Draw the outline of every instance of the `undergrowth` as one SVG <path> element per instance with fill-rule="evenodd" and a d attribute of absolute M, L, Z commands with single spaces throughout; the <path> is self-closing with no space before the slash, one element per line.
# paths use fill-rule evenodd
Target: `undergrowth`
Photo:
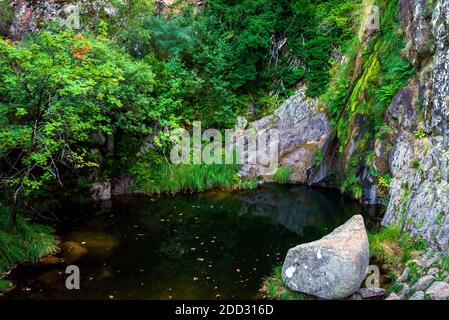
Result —
<path fill-rule="evenodd" d="M 183 191 L 203 191 L 215 188 L 229 189 L 235 187 L 237 182 L 239 165 L 217 164 L 212 164 L 208 165 L 204 164 L 181 164 L 177 165 L 168 163 L 161 164 L 156 167 L 151 167 L 143 163 L 139 163 L 131 169 L 131 173 L 136 183 L 136 188 L 145 193 L 173 193 Z M 240 186 L 254 187 L 254 182 L 240 182 Z"/>
<path fill-rule="evenodd" d="M 17 223 L 13 225 L 9 212 L 4 206 L 0 205 L 0 276 L 11 267 L 18 263 L 34 263 L 41 257 L 53 253 L 57 250 L 58 240 L 53 234 L 53 229 L 45 225 L 32 223 L 29 219 L 19 215 L 17 218 Z M 9 287 L 9 283 L 4 280 L 0 280 L 0 292 Z"/>

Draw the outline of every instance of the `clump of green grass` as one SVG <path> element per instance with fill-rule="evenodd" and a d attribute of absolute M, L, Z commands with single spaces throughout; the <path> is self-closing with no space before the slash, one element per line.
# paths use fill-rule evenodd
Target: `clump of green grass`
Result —
<path fill-rule="evenodd" d="M 58 243 L 57 239 L 53 234 L 53 230 L 51 227 L 39 224 L 35 224 L 25 217 L 18 216 L 16 224 L 12 223 L 11 217 L 8 211 L 4 206 L 0 205 L 0 275 L 17 263 L 31 263 L 35 262 L 41 257 L 56 252 Z M 8 286 L 6 281 L 0 282 L 0 292 Z"/>
<path fill-rule="evenodd" d="M 279 184 L 285 184 L 287 183 L 292 172 L 291 168 L 283 166 L 282 166 L 278 168 L 274 176 L 274 181 Z"/>
<path fill-rule="evenodd" d="M 389 293 L 398 293 L 402 291 L 404 286 L 403 284 L 395 283 L 393 283 L 393 284 L 388 290 Z"/>
<path fill-rule="evenodd" d="M 352 174 L 347 177 L 343 182 L 341 188 L 342 193 L 346 193 L 350 194 L 353 198 L 357 199 L 361 199 L 363 195 L 363 191 L 361 186 L 360 185 L 358 177 L 354 174 Z"/>
<path fill-rule="evenodd" d="M 398 225 L 393 225 L 381 229 L 378 233 L 369 233 L 368 236 L 371 256 L 382 261 L 388 261 L 397 258 L 396 254 L 400 248 L 398 242 L 401 236 L 401 227 Z"/>
<path fill-rule="evenodd" d="M 264 298 L 275 300 L 311 300 L 314 298 L 307 295 L 295 292 L 291 290 L 284 285 L 282 281 L 282 266 L 277 266 L 274 270 L 272 275 L 265 278 L 263 281 L 262 289 L 260 290 Z"/>
<path fill-rule="evenodd" d="M 160 165 L 155 168 L 137 166 L 132 173 L 136 183 L 136 188 L 147 193 L 162 193 L 166 192 L 173 193 L 183 191 L 202 191 L 217 188 L 232 188 L 235 184 L 235 178 L 240 165 L 216 164 L 209 164 L 211 165 L 201 164 L 197 165 L 193 164 L 180 164 L 178 165 L 166 163 Z"/>
<path fill-rule="evenodd" d="M 0 279 L 0 294 L 9 290 L 12 286 L 10 282 L 2 279 Z"/>
<path fill-rule="evenodd" d="M 408 234 L 403 234 L 400 226 L 399 224 L 393 225 L 383 228 L 378 233 L 370 233 L 368 234 L 371 256 L 383 262 L 394 264 L 405 263 L 411 259 L 412 259 L 415 253 L 424 250 L 428 245 L 427 241 L 423 240 L 424 239 L 413 238 Z"/>
<path fill-rule="evenodd" d="M 252 179 L 248 180 L 239 181 L 238 185 L 237 183 L 236 185 L 239 190 L 249 190 L 256 189 L 258 185 L 257 180 L 258 179 Z"/>

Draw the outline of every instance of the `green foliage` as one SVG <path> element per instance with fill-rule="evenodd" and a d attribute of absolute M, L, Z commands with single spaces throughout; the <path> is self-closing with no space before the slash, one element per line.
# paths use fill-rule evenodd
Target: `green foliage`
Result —
<path fill-rule="evenodd" d="M 419 139 L 423 139 L 427 137 L 427 133 L 422 129 L 419 129 L 415 131 L 414 130 L 413 134 L 415 138 Z"/>
<path fill-rule="evenodd" d="M 150 167 L 148 162 L 140 161 L 132 168 L 130 172 L 136 183 L 136 188 L 146 193 L 161 193 L 168 192 L 173 193 L 181 191 L 202 191 L 214 188 L 223 188 L 228 189 L 234 187 L 235 183 L 235 177 L 238 171 L 238 165 L 216 164 L 207 165 L 205 164 L 198 165 L 192 164 L 187 164 L 175 165 L 167 163 L 162 163 L 158 165 Z"/>
<path fill-rule="evenodd" d="M 255 178 L 254 178 L 247 180 L 242 180 L 240 176 L 236 174 L 234 177 L 234 187 L 240 190 L 247 190 L 256 189 L 258 185 L 257 179 Z"/>
<path fill-rule="evenodd" d="M 443 211 L 441 212 L 440 212 L 435 220 L 435 224 L 437 225 L 441 225 L 440 224 L 445 216 L 445 212 Z"/>
<path fill-rule="evenodd" d="M 403 284 L 395 283 L 389 288 L 388 292 L 390 293 L 395 292 L 393 293 L 398 293 L 402 291 L 404 286 Z"/>
<path fill-rule="evenodd" d="M 380 261 L 396 265 L 400 263 L 405 263 L 411 260 L 416 253 L 425 250 L 428 245 L 427 241 L 416 237 L 412 238 L 409 234 L 403 233 L 400 224 L 383 227 L 378 233 L 369 233 L 368 236 L 370 247 L 370 253 L 372 257 L 374 257 Z"/>
<path fill-rule="evenodd" d="M 258 185 L 257 179 L 252 179 L 248 180 L 245 180 L 241 182 L 238 186 L 239 189 L 243 190 L 247 190 L 256 189 Z"/>
<path fill-rule="evenodd" d="M 323 160 L 324 155 L 323 154 L 323 149 L 321 148 L 319 148 L 316 153 L 315 156 L 315 166 L 318 168 L 321 164 Z"/>
<path fill-rule="evenodd" d="M 341 189 L 342 192 L 351 194 L 355 199 L 361 199 L 363 195 L 363 191 L 360 185 L 358 177 L 355 174 L 351 174 L 353 175 L 350 175 L 344 180 L 342 184 Z"/>
<path fill-rule="evenodd" d="M 383 261 L 388 260 L 394 258 L 395 250 L 395 245 L 399 240 L 401 236 L 401 227 L 398 225 L 393 225 L 381 229 L 378 233 L 369 233 L 368 236 L 370 248 L 370 252 L 371 256 Z"/>
<path fill-rule="evenodd" d="M 291 168 L 283 166 L 282 166 L 278 168 L 274 176 L 274 181 L 279 184 L 285 184 L 287 183 L 292 172 Z"/>
<path fill-rule="evenodd" d="M 75 168 L 92 167 L 97 166 L 88 157 L 84 143 L 88 142 L 91 134 L 98 131 L 109 135 L 112 131 L 110 116 L 123 105 L 116 97 L 120 82 L 123 78 L 121 69 L 115 65 L 107 54 L 110 48 L 101 41 L 92 41 L 68 32 L 57 34 L 43 32 L 38 37 L 23 45 L 14 45 L 8 41 L 0 39 L 0 121 L 2 125 L 0 131 L 0 157 L 13 160 L 17 165 L 8 169 L 14 170 L 11 175 L 2 180 L 3 184 L 28 191 L 38 189 L 45 183 L 53 179 L 58 179 L 58 171 L 61 164 Z"/>
<path fill-rule="evenodd" d="M 36 224 L 32 224 L 30 220 L 24 217 L 19 216 L 15 225 L 12 224 L 11 218 L 7 209 L 0 205 L 0 275 L 14 265 L 21 262 L 36 262 L 40 257 L 56 252 L 58 242 L 53 233 L 52 228 L 44 225 Z M 6 286 L 6 282 L 2 281 L 0 286 Z"/>
<path fill-rule="evenodd" d="M 421 162 L 418 160 L 420 159 L 414 158 L 412 162 L 412 169 L 415 171 L 419 171 L 421 167 Z"/>
<path fill-rule="evenodd" d="M 327 91 L 320 96 L 325 103 L 340 144 L 339 151 L 343 152 L 349 143 L 363 141 L 365 146 L 363 149 L 357 149 L 353 154 L 355 159 L 351 159 L 349 169 L 345 172 L 346 178 L 342 185 L 342 189 L 358 197 L 361 196 L 361 189 L 357 180 L 359 169 L 364 165 L 371 166 L 373 153 L 371 149 L 374 144 L 370 142 L 376 139 L 381 139 L 391 129 L 384 125 L 385 112 L 400 89 L 405 87 L 409 78 L 416 72 L 409 62 L 403 58 L 402 51 L 405 47 L 405 42 L 399 30 L 400 25 L 396 17 L 398 1 L 382 0 L 375 4 L 380 7 L 381 26 L 369 39 L 361 41 L 359 34 L 353 36 L 352 40 L 346 41 L 345 59 L 333 66 L 331 73 L 333 79 Z M 369 128 L 349 138 L 349 132 L 355 119 L 363 119 L 363 127 Z M 379 177 L 380 182 L 386 189 L 390 182 L 383 177 Z"/>
<path fill-rule="evenodd" d="M 410 270 L 410 271 L 407 277 L 407 281 L 412 284 L 416 283 L 420 278 L 421 277 L 420 273 L 420 269 L 418 265 L 415 261 L 410 261 L 406 263 L 406 265 Z M 409 294 L 412 295 L 413 293 Z"/>
<path fill-rule="evenodd" d="M 5 292 L 9 290 L 10 289 L 12 285 L 11 282 L 1 279 L 0 280 L 0 294 Z"/>
<path fill-rule="evenodd" d="M 389 190 L 391 185 L 392 178 L 391 174 L 386 174 L 378 177 L 378 183 L 379 187 Z"/>
<path fill-rule="evenodd" d="M 183 63 L 196 71 L 204 83 L 201 93 L 190 107 L 201 106 L 201 119 L 211 125 L 228 125 L 233 123 L 235 112 L 242 112 L 249 104 L 244 105 L 241 97 L 250 97 L 251 102 L 256 103 L 259 112 L 266 115 L 273 106 L 267 94 L 272 93 L 271 97 L 288 96 L 293 92 L 298 82 L 304 80 L 308 82 L 308 95 L 316 96 L 324 91 L 329 80 L 329 69 L 331 65 L 331 53 L 352 36 L 355 18 L 360 1 L 345 0 L 341 1 L 332 0 L 316 3 L 310 0 L 301 0 L 293 2 L 285 0 L 228 1 L 218 0 L 210 0 L 201 11 L 195 13 L 191 5 L 183 5 L 178 13 L 165 17 L 151 13 L 144 14 L 126 24 L 124 29 L 119 31 L 117 39 L 132 55 L 142 58 L 152 52 L 159 58 L 181 57 Z"/>
<path fill-rule="evenodd" d="M 26 41 L 14 44 L 6 40 L 0 40 L 0 164 L 5 174 L 0 177 L 2 187 L 11 194 L 18 190 L 28 197 L 56 182 L 63 183 L 64 173 L 73 178 L 73 170 L 82 175 L 99 169 L 106 176 L 126 171 L 137 159 L 135 147 L 149 136 L 154 140 L 154 153 L 161 155 L 168 146 L 168 130 L 199 120 L 203 122 L 203 126 L 225 128 L 233 125 L 237 114 L 246 112 L 249 103 L 255 103 L 258 115 L 269 114 L 288 96 L 294 91 L 298 82 L 308 81 L 308 95 L 317 96 L 327 87 L 332 53 L 352 37 L 359 1 L 342 1 L 330 0 L 317 3 L 310 0 L 289 1 L 267 0 L 228 2 L 221 0 L 210 0 L 203 10 L 196 13 L 190 5 L 182 4 L 177 14 L 159 15 L 152 13 L 153 1 L 140 0 L 116 2 L 117 15 L 109 19 L 100 14 L 94 24 L 89 17 L 83 15 L 83 35 L 61 30 L 53 23 L 46 30 L 29 36 Z M 113 136 L 119 151 L 106 159 L 99 153 L 90 152 L 99 147 L 93 141 L 94 136 Z M 255 187 L 255 182 L 241 182 L 246 187 Z"/>
<path fill-rule="evenodd" d="M 149 134 L 162 139 L 162 128 L 176 128 L 183 118 L 190 118 L 192 114 L 186 114 L 185 106 L 201 87 L 201 82 L 193 71 L 187 70 L 179 59 L 171 58 L 163 63 L 150 54 L 142 60 L 134 59 L 103 36 L 95 37 L 67 32 L 56 33 L 45 31 L 19 45 L 0 39 L 0 160 L 5 168 L 0 185 L 6 189 L 23 191 L 26 196 L 53 182 L 62 180 L 61 170 L 88 170 L 102 165 L 102 158 L 90 151 L 95 136 L 110 136 L 119 131 L 118 142 L 123 136 L 140 141 Z M 128 154 L 117 154 L 118 162 Z"/>

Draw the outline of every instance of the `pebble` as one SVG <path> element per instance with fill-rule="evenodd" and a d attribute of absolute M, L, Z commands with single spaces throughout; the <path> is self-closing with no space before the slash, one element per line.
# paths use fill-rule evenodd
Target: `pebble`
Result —
<path fill-rule="evenodd" d="M 392 293 L 384 300 L 401 300 L 401 299 L 396 293 Z"/>

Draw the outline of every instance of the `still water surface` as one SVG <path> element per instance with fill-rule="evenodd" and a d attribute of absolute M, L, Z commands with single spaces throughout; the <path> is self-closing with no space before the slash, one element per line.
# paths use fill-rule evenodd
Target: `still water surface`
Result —
<path fill-rule="evenodd" d="M 65 265 L 20 267 L 15 270 L 10 277 L 18 287 L 8 294 L 4 299 L 257 299 L 262 279 L 270 274 L 274 267 L 281 264 L 288 249 L 301 243 L 317 240 L 348 220 L 353 214 L 363 214 L 368 225 L 372 222 L 373 208 L 364 207 L 341 195 L 339 191 L 301 186 L 285 186 L 267 185 L 256 190 L 233 192 L 213 192 L 156 197 L 142 196 L 116 199 L 106 208 L 75 208 L 63 210 L 60 214 L 66 217 L 58 224 L 57 231 L 62 241 L 74 241 L 86 248 L 88 253 L 75 263 L 81 270 L 81 290 L 67 290 L 65 286 Z"/>

